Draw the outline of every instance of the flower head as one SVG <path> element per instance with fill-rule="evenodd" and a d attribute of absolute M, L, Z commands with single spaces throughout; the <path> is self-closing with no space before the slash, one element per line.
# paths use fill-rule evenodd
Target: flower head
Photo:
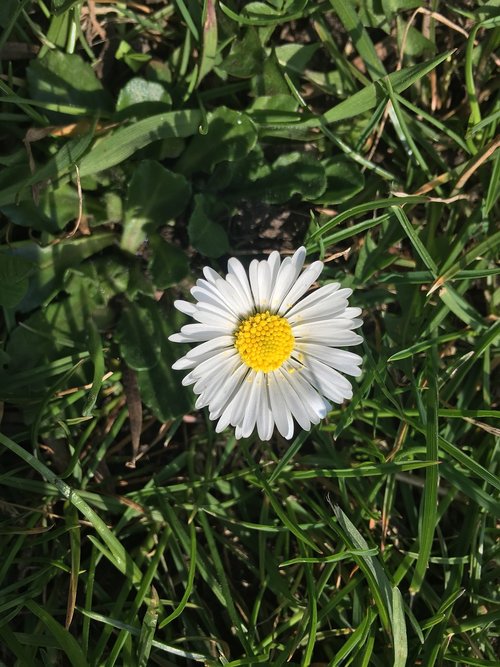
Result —
<path fill-rule="evenodd" d="M 249 437 L 256 427 L 260 440 L 270 440 L 275 426 L 286 439 L 292 438 L 295 420 L 305 431 L 326 416 L 331 407 L 329 401 L 340 403 L 352 397 L 352 385 L 341 373 L 359 377 L 362 359 L 359 355 L 338 348 L 360 344 L 362 338 L 352 331 L 361 325 L 360 309 L 347 306 L 352 289 L 341 289 L 339 283 L 329 283 L 303 297 L 322 272 L 323 263 L 317 260 L 302 272 L 306 251 L 303 246 L 281 262 L 278 252 L 272 252 L 267 260 L 250 262 L 248 274 L 236 258 L 229 259 L 227 276 L 223 278 L 208 266 L 203 269 L 205 279 L 198 280 L 191 292 L 197 303 L 176 300 L 175 307 L 198 322 L 183 326 L 180 332 L 169 337 L 173 342 L 198 344 L 172 366 L 177 370 L 191 369 L 183 380 L 183 385 L 192 385 L 197 398 L 196 408 L 208 407 L 211 420 L 218 420 L 216 431 L 220 432 L 230 425 L 234 426 L 236 438 Z"/>

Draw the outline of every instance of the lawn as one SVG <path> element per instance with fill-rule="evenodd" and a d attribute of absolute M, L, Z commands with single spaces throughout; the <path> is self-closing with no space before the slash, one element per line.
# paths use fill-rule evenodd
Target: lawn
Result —
<path fill-rule="evenodd" d="M 499 3 L 344 0 L 1 0 L 0 19 L 0 667 L 293 666 L 300 667 L 494 667 L 499 664 L 498 517 L 500 513 L 498 367 L 500 333 L 498 276 L 500 164 L 498 71 Z M 258 260 L 291 266 L 301 246 L 313 274 L 314 290 L 351 290 L 349 312 L 363 321 L 348 349 L 362 358 L 361 375 L 318 418 L 301 424 L 309 399 L 302 376 L 289 373 L 300 401 L 286 427 L 254 429 L 256 400 L 250 389 L 236 429 L 204 402 L 198 386 L 184 386 L 180 360 L 194 347 L 175 334 L 189 321 L 205 278 L 220 286 L 229 269 Z M 235 329 L 230 350 L 246 360 Z M 261 364 L 260 378 L 274 373 Z M 212 360 L 209 372 L 224 374 Z"/>

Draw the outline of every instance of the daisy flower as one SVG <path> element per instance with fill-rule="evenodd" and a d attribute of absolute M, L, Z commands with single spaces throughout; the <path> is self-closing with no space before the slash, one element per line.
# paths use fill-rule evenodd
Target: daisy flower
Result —
<path fill-rule="evenodd" d="M 240 261 L 234 258 L 229 259 L 227 276 L 223 278 L 208 266 L 203 271 L 205 279 L 199 279 L 190 292 L 197 302 L 175 301 L 175 307 L 198 322 L 182 326 L 180 333 L 168 337 L 173 342 L 198 344 L 172 366 L 177 370 L 190 370 L 181 383 L 192 386 L 197 397 L 196 408 L 208 407 L 210 419 L 217 420 L 216 432 L 220 432 L 230 425 L 234 426 L 236 438 L 249 437 L 256 427 L 260 440 L 270 440 L 275 426 L 283 438 L 290 439 L 294 434 L 294 418 L 302 429 L 308 430 L 326 416 L 331 407 L 330 401 L 340 403 L 352 397 L 352 385 L 341 373 L 359 377 L 362 359 L 359 355 L 338 348 L 359 344 L 363 339 L 352 330 L 361 326 L 360 309 L 347 306 L 352 289 L 341 289 L 339 282 L 327 284 L 304 296 L 322 272 L 323 262 L 315 261 L 302 272 L 306 251 L 303 246 L 282 261 L 277 251 L 272 252 L 266 260 L 250 262 L 248 275 Z"/>

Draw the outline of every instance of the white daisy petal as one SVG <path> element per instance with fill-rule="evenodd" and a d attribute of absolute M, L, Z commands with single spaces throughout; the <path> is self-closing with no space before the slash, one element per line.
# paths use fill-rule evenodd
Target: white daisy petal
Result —
<path fill-rule="evenodd" d="M 191 386 L 197 396 L 196 409 L 208 407 L 210 419 L 217 420 L 216 432 L 220 433 L 230 425 L 234 426 L 236 438 L 248 438 L 255 430 L 261 440 L 270 440 L 275 428 L 286 440 L 293 437 L 295 420 L 301 428 L 308 429 L 325 417 L 331 407 L 329 400 L 340 403 L 352 396 L 352 385 L 341 373 L 353 376 L 360 375 L 361 356 L 339 348 L 359 344 L 363 339 L 353 331 L 361 325 L 361 309 L 347 306 L 351 290 L 334 283 L 328 284 L 304 296 L 318 278 L 323 266 L 321 262 L 314 262 L 301 273 L 306 255 L 305 248 L 300 248 L 294 255 L 281 261 L 279 254 L 273 251 L 266 260 L 252 260 L 247 273 L 238 259 L 231 258 L 228 263 L 228 273 L 225 279 L 209 267 L 204 267 L 204 276 L 191 291 L 195 304 L 180 300 L 174 304 L 177 309 L 196 320 L 195 324 L 184 325 L 179 332 L 168 337 L 172 342 L 195 343 L 194 347 L 172 366 L 177 370 L 188 371 L 181 383 Z"/>
<path fill-rule="evenodd" d="M 233 287 L 237 294 L 241 304 L 241 309 L 240 314 L 244 312 L 251 313 L 254 309 L 254 304 L 252 296 L 250 289 L 246 292 L 246 286 L 242 285 L 240 281 L 236 275 L 229 273 L 226 278 L 227 282 Z"/>
<path fill-rule="evenodd" d="M 273 312 L 276 312 L 281 304 L 284 297 L 291 287 L 296 277 L 295 269 L 290 258 L 286 258 L 281 264 L 278 271 L 271 295 L 270 308 Z"/>
<path fill-rule="evenodd" d="M 278 379 L 275 371 L 268 374 L 268 388 L 271 410 L 279 433 L 286 439 L 292 438 L 293 432 L 293 421 L 291 413 L 287 406 L 282 392 L 280 387 L 281 383 Z"/>
<path fill-rule="evenodd" d="M 228 375 L 225 380 L 214 392 L 212 400 L 210 402 L 210 410 L 213 415 L 212 419 L 217 419 L 228 404 L 232 399 L 234 394 L 238 391 L 239 385 L 243 382 L 245 377 L 248 372 L 248 368 L 240 362 L 235 367 Z"/>
<path fill-rule="evenodd" d="M 334 369 L 314 358 L 308 357 L 303 369 L 303 374 L 310 383 L 317 387 L 322 394 L 336 403 L 341 403 L 346 399 L 352 398 L 352 387 L 350 382 L 342 375 Z"/>
<path fill-rule="evenodd" d="M 311 421 L 299 395 L 298 395 L 294 385 L 289 379 L 288 374 L 280 368 L 277 372 L 281 390 L 286 404 L 289 410 L 301 427 L 305 430 L 309 430 Z"/>
<path fill-rule="evenodd" d="M 237 314 L 232 311 L 224 300 L 223 296 L 218 291 L 211 288 L 209 290 L 208 288 L 198 285 L 191 289 L 191 293 L 198 302 L 198 306 L 204 305 L 209 306 L 216 306 L 229 314 L 229 315 L 237 317 Z"/>
<path fill-rule="evenodd" d="M 305 247 L 301 245 L 294 254 L 291 259 L 296 271 L 298 276 L 303 267 L 307 252 Z"/>
<path fill-rule="evenodd" d="M 189 375 L 194 376 L 196 381 L 192 390 L 197 394 L 203 395 L 206 406 L 211 404 L 218 393 L 220 385 L 224 384 L 225 379 L 232 371 L 234 364 L 229 360 L 222 360 L 219 364 L 218 368 L 206 370 L 202 373 L 195 368 Z"/>
<path fill-rule="evenodd" d="M 259 403 L 257 413 L 257 419 L 256 424 L 258 436 L 263 442 L 271 439 L 274 428 L 274 420 L 272 411 L 269 404 L 268 385 L 266 379 L 264 378 L 263 386 L 259 394 Z"/>
<path fill-rule="evenodd" d="M 318 418 L 321 419 L 325 417 L 329 408 L 331 407 L 305 378 L 302 373 L 302 365 L 298 363 L 291 357 L 283 366 L 284 372 L 288 373 L 288 378 L 290 382 L 294 387 L 297 393 L 301 398 L 304 406 L 307 410 L 310 417 L 311 421 Z"/>
<path fill-rule="evenodd" d="M 244 381 L 240 383 L 234 395 L 223 411 L 216 428 L 217 433 L 223 430 L 230 424 L 241 428 L 246 407 L 248 402 L 249 396 L 256 374 L 254 371 L 250 371 L 245 377 Z"/>
<path fill-rule="evenodd" d="M 182 300 L 175 300 L 174 303 L 175 308 L 181 312 L 187 315 L 192 316 L 197 310 L 196 304 Z"/>
<path fill-rule="evenodd" d="M 207 266 L 203 268 L 203 273 L 208 282 L 209 282 L 215 285 L 216 281 L 220 278 L 219 274 L 210 267 Z"/>
<path fill-rule="evenodd" d="M 181 334 L 187 337 L 190 342 L 196 342 L 205 341 L 224 335 L 228 331 L 224 328 L 212 326 L 208 326 L 204 324 L 186 324 L 181 329 Z"/>
<path fill-rule="evenodd" d="M 315 290 L 295 304 L 287 313 L 286 315 L 288 319 L 303 310 L 319 303 L 329 302 L 333 300 L 333 295 L 337 295 L 340 287 L 340 283 L 332 283 L 323 286 Z M 350 289 L 348 293 L 352 293 Z M 349 294 L 345 295 L 349 297 Z"/>
<path fill-rule="evenodd" d="M 359 366 L 362 362 L 362 358 L 357 354 L 347 351 L 311 343 L 297 343 L 294 351 L 293 356 L 303 363 L 303 354 L 309 355 L 317 359 L 341 372 L 354 376 L 359 376 L 361 373 Z"/>
<path fill-rule="evenodd" d="M 323 263 L 319 261 L 315 262 L 304 271 L 296 281 L 284 298 L 282 303 L 278 311 L 279 314 L 285 314 L 295 303 L 311 286 L 318 278 L 323 268 Z"/>
<path fill-rule="evenodd" d="M 198 310 L 192 317 L 201 323 L 213 327 L 224 330 L 229 333 L 232 333 L 237 325 L 237 321 L 236 318 L 228 317 L 224 318 L 215 309 L 211 312 L 207 310 Z"/>
<path fill-rule="evenodd" d="M 263 374 L 260 370 L 251 383 L 251 386 L 246 406 L 243 415 L 243 420 L 241 426 L 242 437 L 246 438 L 250 436 L 254 429 L 257 419 L 261 393 L 264 388 L 263 379 Z"/>
<path fill-rule="evenodd" d="M 265 311 L 269 309 L 272 286 L 271 277 L 271 270 L 268 261 L 259 261 L 257 276 L 259 288 L 259 295 L 258 306 L 261 311 Z"/>
<path fill-rule="evenodd" d="M 235 258 L 230 258 L 228 262 L 228 274 L 226 278 L 233 277 L 237 280 L 245 296 L 245 301 L 251 306 L 255 305 L 253 303 L 250 285 L 248 279 L 247 274 L 243 266 L 239 260 Z"/>
<path fill-rule="evenodd" d="M 326 337 L 331 336 L 338 332 L 354 329 L 353 320 L 340 318 L 332 318 L 332 319 L 310 322 L 306 322 L 293 326 L 293 332 L 296 339 L 300 338 L 307 339 L 315 337 Z"/>
<path fill-rule="evenodd" d="M 204 342 L 191 349 L 185 356 L 186 358 L 196 360 L 197 364 L 213 355 L 214 351 L 221 348 L 233 349 L 233 336 L 222 335 Z"/>
<path fill-rule="evenodd" d="M 333 298 L 313 305 L 308 308 L 304 308 L 292 316 L 286 315 L 287 319 L 292 325 L 300 323 L 308 323 L 314 321 L 319 321 L 327 319 L 332 319 L 341 316 L 345 311 L 347 303 L 347 300 Z"/>
<path fill-rule="evenodd" d="M 281 259 L 279 254 L 276 250 L 270 253 L 270 254 L 267 260 L 269 266 L 270 274 L 270 282 L 271 292 L 276 280 L 276 279 L 281 263 Z"/>
<path fill-rule="evenodd" d="M 238 293 L 232 285 L 225 280 L 221 278 L 219 278 L 216 284 L 216 287 L 222 296 L 229 307 L 230 307 L 231 311 L 238 315 L 242 314 L 241 311 L 241 303 L 238 297 Z"/>
<path fill-rule="evenodd" d="M 283 300 L 290 290 L 298 277 L 303 266 L 306 253 L 305 247 L 301 247 L 296 252 L 292 258 L 286 258 L 281 264 L 276 276 L 275 283 L 272 293 L 270 306 L 275 313 L 280 306 Z"/>
<path fill-rule="evenodd" d="M 360 308 L 354 307 L 349 307 L 351 308 L 347 308 L 344 314 L 344 317 L 352 319 L 358 318 L 361 313 L 362 312 Z M 361 326 L 362 322 L 361 320 L 355 320 L 357 323 L 355 329 L 359 326 Z"/>
<path fill-rule="evenodd" d="M 222 373 L 224 378 L 228 375 L 232 366 L 238 359 L 238 352 L 233 348 L 224 348 L 220 351 L 215 350 L 211 355 L 203 360 L 198 362 L 193 372 L 196 378 L 204 378 L 206 383 L 214 384 L 217 375 Z"/>
<path fill-rule="evenodd" d="M 249 269 L 249 278 L 252 294 L 253 300 L 256 305 L 260 303 L 259 288 L 258 273 L 259 261 L 255 259 L 250 262 Z"/>
<path fill-rule="evenodd" d="M 353 346 L 361 344 L 364 341 L 362 337 L 352 331 L 343 330 L 333 331 L 333 330 L 325 335 L 318 335 L 315 333 L 303 338 L 301 342 L 305 341 L 322 345 L 339 347 L 340 346 Z"/>

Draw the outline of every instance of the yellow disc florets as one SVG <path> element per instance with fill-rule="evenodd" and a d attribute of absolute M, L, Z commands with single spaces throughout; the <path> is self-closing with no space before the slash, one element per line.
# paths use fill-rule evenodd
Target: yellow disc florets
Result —
<path fill-rule="evenodd" d="M 235 333 L 235 339 L 234 344 L 239 353 L 241 358 L 246 365 L 257 371 L 269 372 L 278 368 L 289 358 L 294 346 L 294 339 L 290 323 L 284 318 L 266 311 L 251 316 L 242 321 Z"/>

